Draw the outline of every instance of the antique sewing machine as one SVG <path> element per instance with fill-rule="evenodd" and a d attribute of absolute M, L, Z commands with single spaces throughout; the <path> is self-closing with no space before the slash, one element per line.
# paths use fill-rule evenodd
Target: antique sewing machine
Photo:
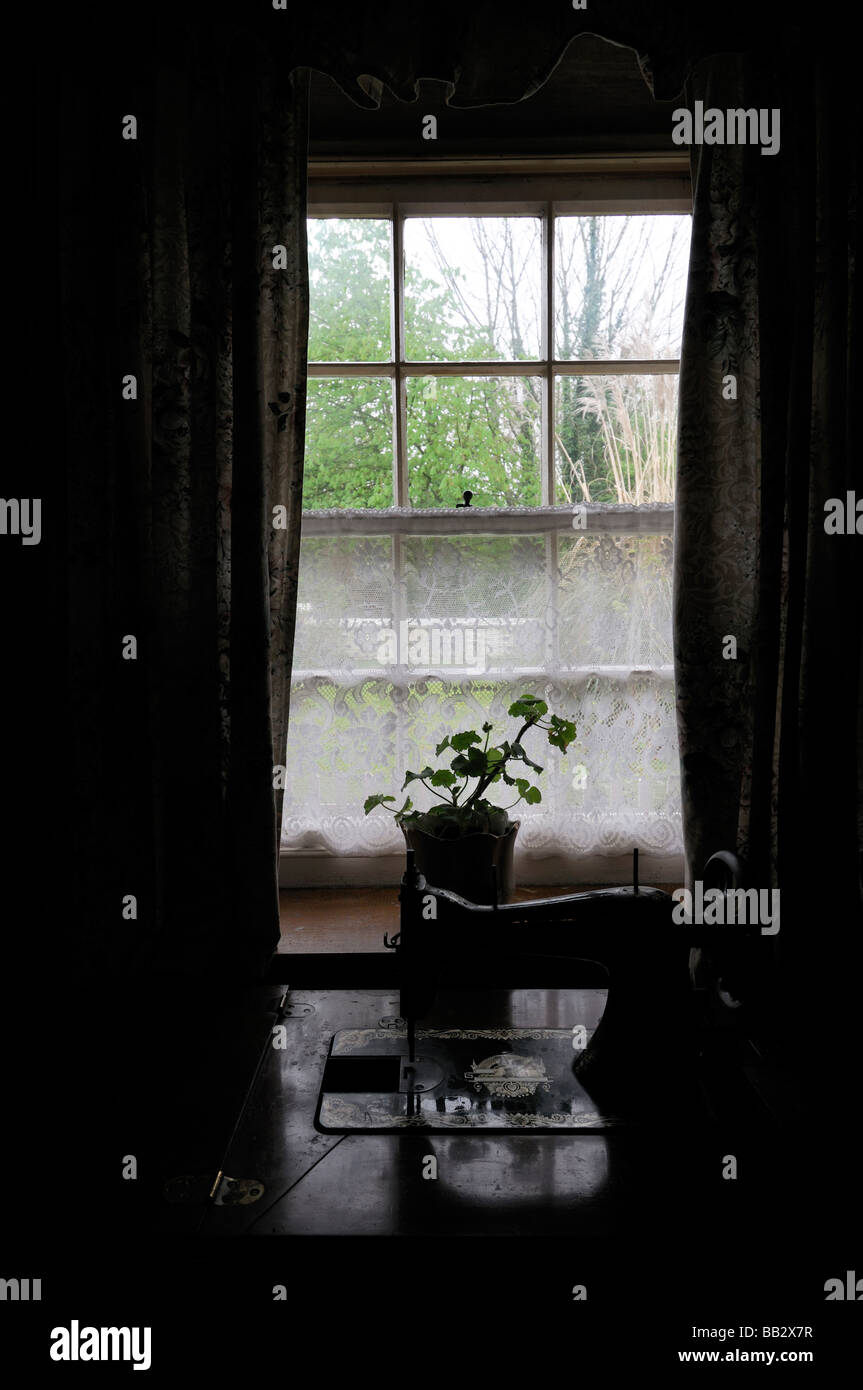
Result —
<path fill-rule="evenodd" d="M 368 1031 L 368 1041 L 333 1042 L 330 1103 L 322 1106 L 321 1121 L 325 1129 L 353 1114 L 352 1128 L 390 1128 L 405 1124 L 516 1126 L 540 1129 L 597 1127 L 646 1114 L 661 1092 L 664 1098 L 691 1090 L 695 1066 L 689 973 L 690 947 L 722 938 L 723 926 L 681 922 L 674 895 L 638 883 L 638 851 L 633 852 L 633 884 L 523 902 L 476 903 L 425 882 L 410 850 L 400 888 L 400 931 L 384 945 L 397 953 L 400 1017 Z M 484 973 L 505 974 L 512 987 L 546 968 L 556 989 L 607 988 L 607 1000 L 598 1025 L 588 1031 L 575 1021 L 570 1028 L 482 1028 L 466 1016 L 457 1028 L 418 1028 L 433 1011 L 440 990 L 465 979 L 482 980 Z M 704 875 L 724 871 L 736 883 L 737 861 L 723 853 L 709 860 Z M 742 926 L 742 935 L 758 935 L 758 925 Z M 359 1063 L 364 1056 L 369 1080 L 367 1088 Z M 342 1090 L 337 1102 L 332 1099 L 332 1087 Z"/>
<path fill-rule="evenodd" d="M 638 886 L 636 850 L 632 885 L 571 894 L 566 896 L 482 906 L 427 884 L 415 867 L 411 851 L 400 889 L 400 930 L 394 944 L 400 959 L 400 1012 L 406 1023 L 407 1054 L 404 1067 L 420 1087 L 428 1080 L 416 1058 L 416 1022 L 430 1011 L 443 969 L 451 961 L 482 963 L 496 956 L 511 959 L 516 977 L 520 960 L 540 958 L 559 967 L 566 962 L 572 984 L 577 982 L 586 962 L 594 964 L 587 977 L 595 981 L 597 963 L 607 979 L 608 1001 L 599 1027 L 575 1060 L 574 1072 L 596 1099 L 614 1089 L 614 1082 L 656 1033 L 660 1013 L 676 1032 L 682 1027 L 681 1011 L 687 996 L 688 960 L 678 931 L 672 936 L 672 897 L 659 889 Z"/>

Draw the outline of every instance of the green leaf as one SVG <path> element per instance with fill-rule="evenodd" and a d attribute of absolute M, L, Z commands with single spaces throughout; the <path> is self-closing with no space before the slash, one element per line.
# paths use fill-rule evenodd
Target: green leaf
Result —
<path fill-rule="evenodd" d="M 454 758 L 451 764 L 452 770 L 461 776 L 468 776 L 479 777 L 484 775 L 492 768 L 486 753 L 475 747 L 471 747 L 466 755 L 461 753 Z"/>
<path fill-rule="evenodd" d="M 432 786 L 442 786 L 451 787 L 458 779 L 455 773 L 447 769 L 435 771 L 429 780 Z"/>
<path fill-rule="evenodd" d="M 548 710 L 547 704 L 536 696 L 523 695 L 509 707 L 508 714 L 514 717 L 528 719 L 535 721 L 545 715 Z"/>
<path fill-rule="evenodd" d="M 565 754 L 569 745 L 576 738 L 576 727 L 574 722 L 562 719 L 556 716 L 551 716 L 551 728 L 548 733 L 548 744 L 558 747 Z"/>
<path fill-rule="evenodd" d="M 542 799 L 541 792 L 536 786 L 530 786 L 524 794 L 525 801 L 529 804 L 538 804 Z"/>
<path fill-rule="evenodd" d="M 504 758 L 504 754 L 502 750 L 498 748 L 492 748 L 487 751 L 486 755 L 490 763 L 491 762 L 499 762 Z"/>
<path fill-rule="evenodd" d="M 448 735 L 437 745 L 435 751 L 438 756 L 448 747 L 450 746 L 450 740 Z"/>
<path fill-rule="evenodd" d="M 421 772 L 417 773 L 409 771 L 406 773 L 404 781 L 402 785 L 402 790 L 413 781 L 431 777 L 435 771 L 431 766 L 426 766 Z"/>
<path fill-rule="evenodd" d="M 477 744 L 482 741 L 480 735 L 473 731 L 467 731 L 452 736 L 450 743 L 451 747 L 456 751 L 461 752 L 468 748 L 471 744 Z"/>
<path fill-rule="evenodd" d="M 364 804 L 364 811 L 367 816 L 370 811 L 386 802 L 395 802 L 395 797 L 382 794 L 377 794 L 367 798 Z"/>

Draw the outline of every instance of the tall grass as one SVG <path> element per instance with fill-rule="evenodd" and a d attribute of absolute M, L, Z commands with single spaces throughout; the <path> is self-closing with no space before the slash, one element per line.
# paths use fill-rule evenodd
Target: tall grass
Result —
<path fill-rule="evenodd" d="M 610 475 L 619 502 L 636 505 L 653 502 L 672 502 L 674 498 L 676 451 L 676 378 L 670 374 L 646 377 L 589 377 L 590 387 L 579 396 L 578 413 L 595 416 L 600 426 Z"/>
<path fill-rule="evenodd" d="M 576 409 L 581 416 L 595 418 L 599 424 L 607 467 L 607 477 L 613 486 L 618 503 L 634 505 L 655 502 L 673 502 L 675 485 L 677 410 L 677 374 L 648 375 L 619 375 L 586 377 L 585 388 L 578 394 Z M 624 348 L 625 356 L 643 360 L 661 358 L 664 354 L 646 332 L 633 335 Z M 570 468 L 586 503 L 592 501 L 589 484 L 581 458 L 573 461 L 558 435 L 557 443 Z"/>

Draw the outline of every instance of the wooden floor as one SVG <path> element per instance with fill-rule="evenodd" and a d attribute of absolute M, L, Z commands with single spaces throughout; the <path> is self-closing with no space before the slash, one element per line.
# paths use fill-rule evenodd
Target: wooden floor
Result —
<path fill-rule="evenodd" d="M 301 888 L 283 889 L 280 893 L 281 938 L 278 948 L 279 954 L 320 952 L 349 953 L 381 952 L 385 932 L 391 935 L 399 928 L 398 886 L 383 887 L 331 888 Z M 516 889 L 516 900 L 524 901 L 542 897 L 553 897 L 605 886 L 600 884 L 580 884 L 576 886 L 562 885 L 523 886 Z M 654 885 L 671 893 L 673 885 Z"/>

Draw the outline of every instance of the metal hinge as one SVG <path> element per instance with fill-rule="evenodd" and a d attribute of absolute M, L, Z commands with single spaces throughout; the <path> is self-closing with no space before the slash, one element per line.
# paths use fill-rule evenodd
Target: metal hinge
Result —
<path fill-rule="evenodd" d="M 220 1171 L 217 1175 L 209 1195 L 211 1201 L 218 1206 L 240 1206 L 249 1205 L 260 1199 L 264 1193 L 264 1185 L 260 1180 L 254 1179 L 232 1178 Z"/>
<path fill-rule="evenodd" d="M 201 1204 L 209 1200 L 220 1206 L 249 1205 L 258 1200 L 264 1193 L 264 1184 L 255 1179 L 235 1179 L 227 1176 L 220 1169 L 211 1185 L 208 1175 L 185 1175 L 173 1178 L 165 1182 L 163 1192 L 166 1200 L 172 1204 Z"/>

